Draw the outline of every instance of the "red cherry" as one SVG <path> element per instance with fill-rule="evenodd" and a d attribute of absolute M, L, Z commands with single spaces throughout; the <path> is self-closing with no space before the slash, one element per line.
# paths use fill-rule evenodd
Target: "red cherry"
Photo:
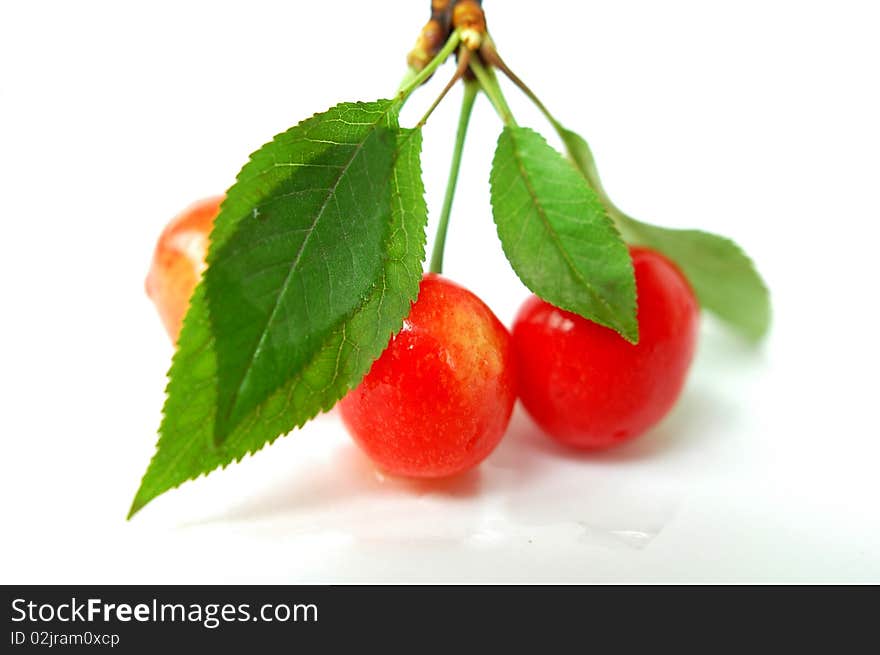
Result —
<path fill-rule="evenodd" d="M 426 274 L 421 281 L 420 294 L 402 328 L 358 387 L 348 394 L 340 403 L 341 416 L 356 442 L 381 469 L 395 475 L 423 478 L 433 478 L 454 475 L 476 466 L 494 449 L 505 433 L 516 397 L 512 350 L 509 333 L 486 305 L 474 294 L 436 274 Z"/>
<path fill-rule="evenodd" d="M 524 303 L 514 323 L 513 339 L 520 396 L 527 410 L 544 431 L 565 444 L 586 449 L 605 448 L 638 436 L 660 421 L 673 406 L 683 387 L 695 348 L 699 315 L 697 300 L 686 279 L 670 261 L 659 253 L 633 246 L 630 250 L 637 284 L 640 341 L 637 345 L 630 344 L 614 331 L 569 312 L 561 310 L 534 296 Z"/>

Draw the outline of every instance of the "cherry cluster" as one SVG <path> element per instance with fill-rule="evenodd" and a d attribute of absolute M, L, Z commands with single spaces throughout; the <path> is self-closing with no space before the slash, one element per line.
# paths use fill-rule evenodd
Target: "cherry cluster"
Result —
<path fill-rule="evenodd" d="M 630 247 L 638 298 L 639 343 L 631 344 L 614 331 L 532 296 L 524 301 L 510 332 L 478 296 L 440 275 L 428 272 L 421 281 L 420 293 L 402 327 L 362 382 L 339 402 L 341 416 L 355 441 L 382 471 L 395 475 L 428 478 L 456 475 L 481 463 L 505 435 L 517 396 L 542 431 L 561 442 L 578 449 L 604 449 L 646 433 L 670 411 L 683 388 L 696 346 L 699 311 L 697 300 L 686 278 L 670 260 L 652 249 Z M 216 197 L 194 204 L 175 218 L 160 235 L 146 285 L 172 340 L 176 341 L 192 293 L 204 269 L 210 231 L 223 198 Z"/>

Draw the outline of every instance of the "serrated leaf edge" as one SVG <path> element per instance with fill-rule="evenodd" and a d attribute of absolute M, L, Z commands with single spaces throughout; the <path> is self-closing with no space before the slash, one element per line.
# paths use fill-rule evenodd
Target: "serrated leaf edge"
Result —
<path fill-rule="evenodd" d="M 170 486 L 157 494 L 152 495 L 144 499 L 140 499 L 144 483 L 158 455 L 159 443 L 162 431 L 160 426 L 160 435 L 155 447 L 155 451 L 143 476 L 128 513 L 127 520 L 131 518 L 151 501 L 168 491 L 178 488 L 183 484 L 204 477 L 218 470 L 225 470 L 230 464 L 239 463 L 246 457 L 254 455 L 265 447 L 270 446 L 281 437 L 285 436 L 296 430 L 301 428 L 308 422 L 320 414 L 329 411 L 343 397 L 360 382 L 347 384 L 342 394 L 333 401 L 327 401 L 312 413 L 296 423 L 289 431 L 282 433 L 264 441 L 259 445 L 253 448 L 249 448 L 239 455 L 233 456 L 229 460 L 207 471 L 202 471 Z M 385 285 L 385 279 L 384 275 L 370 287 L 370 292 L 366 294 L 364 300 L 354 309 L 346 315 L 342 322 L 346 322 L 361 310 L 372 300 L 374 292 L 379 288 L 380 282 Z M 164 424 L 168 400 L 167 395 L 171 384 L 170 373 L 181 354 L 179 350 L 174 352 L 167 376 L 170 380 L 165 384 L 166 398 L 162 411 Z M 411 304 L 417 300 L 420 286 L 418 280 L 413 289 L 409 289 L 404 295 L 409 299 Z M 419 245 L 421 255 L 419 261 L 424 261 L 427 236 L 423 229 Z M 273 396 L 287 391 L 300 377 L 289 379 L 287 383 L 277 390 Z M 186 354 L 189 356 L 211 346 L 214 341 L 213 335 L 203 343 L 198 350 Z M 318 349 L 315 354 L 301 370 L 305 371 L 312 364 L 323 349 Z M 396 330 L 391 330 L 388 335 L 388 343 L 403 328 L 403 322 Z M 191 319 L 188 310 L 184 317 L 181 333 Z M 407 131 L 407 140 L 420 131 L 419 127 Z M 336 107 L 343 105 L 361 105 L 370 103 L 339 103 Z M 324 345 L 334 337 L 336 333 L 330 333 L 325 340 Z M 424 188 L 422 185 L 421 197 L 423 204 L 425 193 Z M 398 148 L 392 170 L 396 164 L 396 158 L 402 149 Z M 259 415 L 260 407 L 256 407 L 254 414 Z M 244 421 L 231 436 L 244 426 Z M 383 259 L 387 263 L 389 259 L 386 253 Z M 382 353 L 370 362 L 371 366 Z M 319 112 L 312 117 L 317 116 L 324 112 Z M 364 374 L 368 372 L 369 366 Z"/>
<path fill-rule="evenodd" d="M 611 316 L 618 316 L 618 310 L 611 306 L 574 264 L 571 260 L 568 252 L 559 241 L 555 231 L 550 224 L 529 180 L 516 147 L 514 151 L 521 177 L 525 182 L 530 196 L 533 200 L 533 204 L 537 209 L 548 232 L 557 246 L 557 250 L 563 254 L 563 259 L 569 268 L 588 290 L 591 296 L 607 309 Z M 618 333 L 629 342 L 635 344 L 639 341 L 638 320 L 634 318 L 631 325 L 618 327 L 603 319 L 596 317 L 584 317 Z M 585 187 L 589 194 L 593 195 L 610 232 L 623 242 L 623 237 L 608 212 L 607 208 L 585 179 Z M 633 303 L 628 314 L 635 317 L 638 308 L 637 291 L 633 275 Z M 555 151 L 541 134 L 527 127 L 517 126 L 516 129 L 530 132 L 542 140 L 545 145 Z M 534 287 L 515 266 L 511 266 L 517 276 L 529 290 Z M 494 162 L 490 172 L 490 185 L 493 190 L 497 187 Z M 574 307 L 563 302 L 557 306 L 564 310 L 580 315 Z M 501 139 L 508 130 L 514 142 L 513 128 L 505 127 L 496 143 L 496 152 Z M 557 154 L 583 178 L 577 166 L 557 151 Z M 506 246 L 502 240 L 502 248 L 506 251 Z M 495 215 L 493 202 L 493 220 Z"/>

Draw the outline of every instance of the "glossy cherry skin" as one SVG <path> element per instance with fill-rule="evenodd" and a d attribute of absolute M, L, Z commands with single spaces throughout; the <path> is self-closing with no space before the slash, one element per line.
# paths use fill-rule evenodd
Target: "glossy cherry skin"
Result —
<path fill-rule="evenodd" d="M 165 227 L 157 243 L 145 285 L 147 294 L 153 301 L 172 341 L 176 343 L 184 316 L 188 308 L 190 299 L 204 269 L 210 234 L 223 197 L 219 196 L 198 201 L 179 214 Z"/>
<path fill-rule="evenodd" d="M 355 441 L 382 471 L 395 475 L 420 478 L 434 478 L 454 475 L 474 467 L 490 454 L 505 433 L 516 397 L 513 355 L 509 333 L 485 304 L 471 292 L 436 274 L 426 274 L 421 283 L 419 296 L 402 328 L 358 387 L 348 394 L 339 404 L 343 420 Z"/>
<path fill-rule="evenodd" d="M 534 296 L 526 301 L 518 314 L 512 331 L 520 397 L 528 412 L 547 434 L 568 445 L 585 449 L 607 448 L 638 436 L 659 422 L 674 405 L 682 390 L 695 351 L 699 318 L 698 303 L 688 282 L 675 265 L 659 253 L 633 246 L 630 250 L 634 268 L 638 298 L 639 343 L 630 344 L 612 330 L 553 306 Z"/>

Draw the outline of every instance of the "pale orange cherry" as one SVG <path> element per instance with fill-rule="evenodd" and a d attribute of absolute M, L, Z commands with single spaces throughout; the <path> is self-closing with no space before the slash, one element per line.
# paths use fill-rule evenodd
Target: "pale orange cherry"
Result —
<path fill-rule="evenodd" d="M 146 279 L 146 292 L 153 301 L 172 341 L 176 343 L 184 316 L 188 308 L 191 296 L 206 266 L 205 259 L 209 242 L 209 236 L 224 196 L 217 196 L 198 201 L 176 216 L 165 228 L 160 236 L 155 249 L 151 266 Z"/>

